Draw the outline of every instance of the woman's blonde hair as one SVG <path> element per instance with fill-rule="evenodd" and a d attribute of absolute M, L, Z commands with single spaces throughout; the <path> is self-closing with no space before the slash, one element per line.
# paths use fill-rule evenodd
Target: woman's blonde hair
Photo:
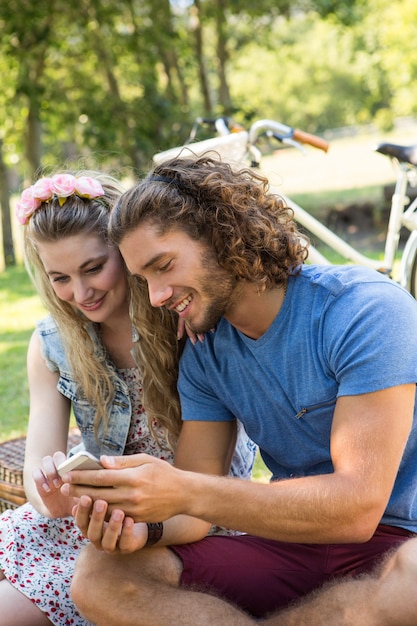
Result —
<path fill-rule="evenodd" d="M 91 322 L 68 303 L 63 301 L 56 295 L 39 255 L 38 243 L 58 241 L 81 233 L 98 235 L 111 246 L 107 233 L 110 211 L 121 195 L 123 190 L 119 182 L 111 176 L 95 172 L 77 172 L 74 176 L 89 176 L 99 181 L 105 194 L 93 199 L 82 198 L 75 194 L 68 197 L 62 206 L 55 196 L 46 201 L 31 215 L 23 229 L 25 265 L 44 305 L 57 324 L 66 354 L 74 376 L 88 402 L 96 408 L 95 429 L 97 434 L 100 422 L 106 428 L 108 411 L 115 393 L 115 373 L 108 366 L 104 353 L 97 349 L 90 334 Z M 166 439 L 173 446 L 179 433 L 180 423 L 180 412 L 176 386 L 179 352 L 176 337 L 175 319 L 168 315 L 163 315 L 151 307 L 146 290 L 136 280 L 126 277 L 130 289 L 130 309 L 133 324 L 141 335 L 134 349 L 135 361 L 143 376 L 143 396 L 142 403 L 147 413 L 150 426 L 154 433 L 152 421 L 156 418 L 166 430 Z"/>
<path fill-rule="evenodd" d="M 172 312 L 161 308 L 155 308 L 150 304 L 147 283 L 134 276 L 129 276 L 130 298 L 130 315 L 134 326 L 138 331 L 139 338 L 135 343 L 133 353 L 135 360 L 142 372 L 143 405 L 147 411 L 150 429 L 154 436 L 158 438 L 152 423 L 154 419 L 163 427 L 166 439 L 171 449 L 175 449 L 181 426 L 181 415 L 180 404 L 177 387 L 179 360 L 185 340 L 177 341 L 177 327 L 178 319 Z"/>

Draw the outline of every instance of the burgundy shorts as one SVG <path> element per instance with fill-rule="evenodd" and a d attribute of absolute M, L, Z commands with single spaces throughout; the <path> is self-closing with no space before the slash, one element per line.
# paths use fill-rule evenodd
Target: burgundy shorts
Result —
<path fill-rule="evenodd" d="M 380 525 L 370 541 L 360 544 L 299 544 L 274 541 L 248 535 L 234 536 L 212 536 L 195 543 L 170 547 L 183 562 L 183 571 L 180 582 L 182 587 L 213 593 L 237 605 L 255 617 L 261 617 L 284 606 L 335 578 L 349 574 L 359 574 L 372 570 L 380 561 L 384 553 L 415 535 L 404 529 Z"/>

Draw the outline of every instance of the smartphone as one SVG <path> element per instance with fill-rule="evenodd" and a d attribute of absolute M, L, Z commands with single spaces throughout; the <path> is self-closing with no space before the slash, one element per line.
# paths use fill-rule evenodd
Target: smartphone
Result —
<path fill-rule="evenodd" d="M 72 470 L 91 470 L 102 469 L 100 462 L 95 456 L 86 451 L 80 451 L 66 459 L 57 469 L 58 472 L 61 477 L 66 473 Z"/>

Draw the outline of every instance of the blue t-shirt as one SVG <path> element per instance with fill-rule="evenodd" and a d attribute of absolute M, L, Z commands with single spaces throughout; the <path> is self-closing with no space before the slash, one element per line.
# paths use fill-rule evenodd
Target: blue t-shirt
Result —
<path fill-rule="evenodd" d="M 330 453 L 330 434 L 336 399 L 340 396 L 363 394 L 403 384 L 417 382 L 417 303 L 409 294 L 396 284 L 373 270 L 352 266 L 304 266 L 301 273 L 290 277 L 286 297 L 282 308 L 266 333 L 257 340 L 250 339 L 222 318 L 215 333 L 207 333 L 204 342 L 192 347 L 189 341 L 181 361 L 179 383 L 183 420 L 223 421 L 237 418 L 243 423 L 249 436 L 258 444 L 264 461 L 276 479 L 331 473 L 333 469 Z M 417 422 L 415 409 L 414 422 L 390 501 L 381 522 L 417 531 Z"/>

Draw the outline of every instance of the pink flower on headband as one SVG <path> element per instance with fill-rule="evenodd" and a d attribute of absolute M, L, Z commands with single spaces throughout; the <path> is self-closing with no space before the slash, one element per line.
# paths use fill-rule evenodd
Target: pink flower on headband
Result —
<path fill-rule="evenodd" d="M 78 196 L 87 198 L 92 199 L 104 195 L 103 189 L 100 183 L 96 179 L 89 177 L 81 177 L 76 179 L 75 186 L 75 192 Z"/>
<path fill-rule="evenodd" d="M 25 224 L 30 216 L 41 204 L 41 200 L 34 198 L 33 193 L 33 187 L 29 187 L 22 192 L 20 200 L 16 206 L 16 216 L 20 224 Z"/>
<path fill-rule="evenodd" d="M 72 195 L 76 195 L 83 198 L 93 199 L 104 195 L 104 191 L 100 183 L 96 179 L 84 176 L 77 178 L 69 174 L 58 174 L 51 178 L 45 177 L 40 179 L 33 185 L 22 192 L 21 197 L 16 206 L 16 217 L 20 224 L 26 224 L 30 216 L 41 206 L 42 202 L 46 202 L 54 197 L 58 198 L 59 203 L 62 207 L 68 197 Z"/>
<path fill-rule="evenodd" d="M 76 182 L 76 178 L 72 175 L 68 174 L 59 174 L 52 177 L 52 187 L 51 191 L 60 199 L 69 197 L 75 193 Z M 65 200 L 61 203 L 59 204 L 64 204 Z"/>
<path fill-rule="evenodd" d="M 53 194 L 52 183 L 52 178 L 45 177 L 40 179 L 32 186 L 32 190 L 33 196 L 41 201 L 45 201 L 50 198 Z"/>

